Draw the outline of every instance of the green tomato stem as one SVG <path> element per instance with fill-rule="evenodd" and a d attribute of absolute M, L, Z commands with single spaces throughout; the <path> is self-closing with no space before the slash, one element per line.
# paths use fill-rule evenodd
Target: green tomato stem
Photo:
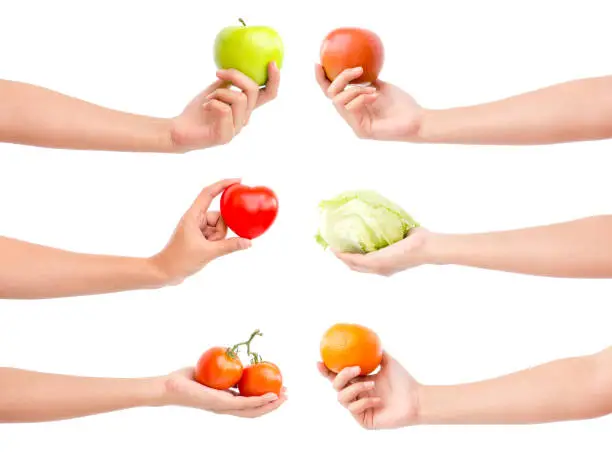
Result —
<path fill-rule="evenodd" d="M 252 340 L 257 336 L 263 336 L 259 329 L 256 329 L 251 335 L 247 341 L 236 344 L 232 348 L 228 349 L 228 353 L 231 357 L 235 357 L 240 346 L 246 346 L 247 350 L 247 354 L 250 358 L 252 363 L 256 363 L 262 360 L 258 353 L 251 352 L 251 348 L 250 348 Z"/>
<path fill-rule="evenodd" d="M 245 21 L 241 18 L 239 18 L 239 22 L 245 27 L 246 27 L 246 25 Z"/>

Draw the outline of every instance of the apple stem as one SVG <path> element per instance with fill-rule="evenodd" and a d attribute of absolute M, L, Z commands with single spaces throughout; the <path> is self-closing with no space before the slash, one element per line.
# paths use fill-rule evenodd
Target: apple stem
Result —
<path fill-rule="evenodd" d="M 246 25 L 245 21 L 241 18 L 239 18 L 239 22 L 245 27 L 246 27 Z"/>

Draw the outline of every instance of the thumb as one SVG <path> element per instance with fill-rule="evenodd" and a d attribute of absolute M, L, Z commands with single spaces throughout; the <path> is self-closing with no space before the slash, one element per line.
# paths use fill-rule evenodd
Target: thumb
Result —
<path fill-rule="evenodd" d="M 251 245 L 251 241 L 247 239 L 243 238 L 233 237 L 235 238 L 230 238 L 220 241 L 214 243 L 215 247 L 215 251 L 217 256 L 222 256 L 238 251 L 248 249 Z"/>

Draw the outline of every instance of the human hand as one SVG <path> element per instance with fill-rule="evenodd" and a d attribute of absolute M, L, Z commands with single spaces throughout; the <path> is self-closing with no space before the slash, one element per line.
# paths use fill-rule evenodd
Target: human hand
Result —
<path fill-rule="evenodd" d="M 396 243 L 377 251 L 366 254 L 345 253 L 334 251 L 334 254 L 351 269 L 359 272 L 376 274 L 387 277 L 404 270 L 425 264 L 430 263 L 431 259 L 430 244 L 434 234 L 423 228 L 418 227 L 411 230 L 406 238 Z"/>
<path fill-rule="evenodd" d="M 367 429 L 390 429 L 413 425 L 418 422 L 419 412 L 419 391 L 421 386 L 401 365 L 388 354 L 384 352 L 380 371 L 376 374 L 359 378 L 360 367 L 350 367 L 343 370 L 337 375 L 327 369 L 323 363 L 318 363 L 318 368 L 321 374 L 333 383 L 333 388 L 338 392 L 338 402 L 347 409 L 361 426 Z"/>
<path fill-rule="evenodd" d="M 149 260 L 162 273 L 162 277 L 167 284 L 176 284 L 199 271 L 211 261 L 216 258 L 240 250 L 248 249 L 252 243 L 247 239 L 235 237 L 226 239 L 227 227 L 219 212 L 207 211 L 213 199 L 224 191 L 227 187 L 241 181 L 236 179 L 226 179 L 215 183 L 203 189 L 192 205 L 181 219 L 170 241 L 162 251 Z"/>
<path fill-rule="evenodd" d="M 176 151 L 182 152 L 225 144 L 231 141 L 248 123 L 253 110 L 276 98 L 280 82 L 280 72 L 275 63 L 271 62 L 268 67 L 269 78 L 265 87 L 261 90 L 255 82 L 237 70 L 231 69 L 217 71 L 218 80 L 193 99 L 180 115 L 172 120 L 171 135 L 173 146 Z M 230 90 L 230 86 L 234 86 L 241 91 Z"/>
<path fill-rule="evenodd" d="M 317 81 L 325 94 L 331 99 L 337 111 L 353 130 L 359 138 L 379 140 L 406 141 L 418 141 L 418 135 L 424 111 L 410 95 L 394 85 L 378 80 L 372 86 L 361 86 L 347 87 L 351 82 L 359 77 L 364 71 L 361 67 L 345 70 L 331 83 L 327 78 L 325 72 L 320 64 L 316 64 L 315 72 Z"/>
<path fill-rule="evenodd" d="M 278 397 L 274 392 L 258 397 L 242 397 L 231 391 L 224 391 L 212 389 L 196 382 L 194 378 L 194 368 L 186 368 L 175 372 L 163 378 L 163 385 L 161 405 L 170 405 L 197 408 L 219 414 L 224 414 L 248 418 L 255 418 L 269 413 L 280 407 L 287 399 L 285 388 Z"/>

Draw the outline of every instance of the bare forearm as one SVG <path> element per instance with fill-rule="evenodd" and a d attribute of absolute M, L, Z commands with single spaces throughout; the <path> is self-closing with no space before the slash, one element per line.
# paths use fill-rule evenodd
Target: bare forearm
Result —
<path fill-rule="evenodd" d="M 143 406 L 151 406 L 159 404 L 163 393 L 163 383 L 157 379 L 126 379 L 92 378 L 39 373 L 16 369 L 0 368 L 0 422 L 39 422 L 73 418 Z"/>
<path fill-rule="evenodd" d="M 88 150 L 168 152 L 173 150 L 170 125 L 168 120 L 131 114 L 105 108 L 74 98 L 36 86 L 4 80 L 0 80 L 0 142 L 5 142 L 55 148 Z"/>
<path fill-rule="evenodd" d="M 419 136 L 423 142 L 470 144 L 503 144 L 507 145 L 536 144 L 544 144 L 612 138 L 612 76 L 572 81 L 498 101 L 481 105 L 443 110 L 425 111 Z"/>
<path fill-rule="evenodd" d="M 543 276 L 581 278 L 612 278 L 612 216 L 599 216 L 559 224 L 509 231 L 478 234 L 454 235 L 433 235 L 428 243 L 428 256 L 433 263 L 461 265 L 496 270 Z"/>
<path fill-rule="evenodd" d="M 452 386 L 423 386 L 420 395 L 420 421 L 424 424 L 529 424 L 592 418 L 612 413 L 612 351 L 608 350 L 595 355 L 585 357 L 560 360 L 488 381 Z"/>
<path fill-rule="evenodd" d="M 163 286 L 165 281 L 161 272 L 148 259 L 74 253 L 7 238 L 0 237 L 0 298 L 30 299 L 62 297 L 108 293 L 129 290 L 152 288 Z"/>

